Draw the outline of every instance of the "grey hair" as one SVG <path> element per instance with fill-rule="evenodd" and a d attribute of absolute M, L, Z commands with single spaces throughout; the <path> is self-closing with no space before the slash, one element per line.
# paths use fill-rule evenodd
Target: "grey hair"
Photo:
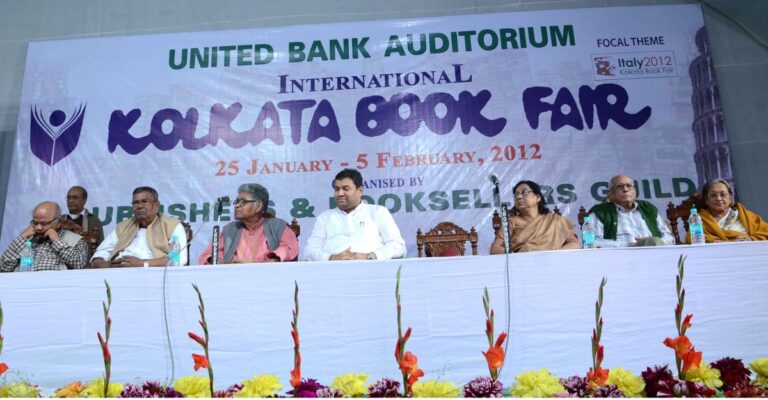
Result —
<path fill-rule="evenodd" d="M 241 184 L 238 189 L 238 193 L 243 192 L 251 194 L 254 200 L 257 200 L 262 203 L 263 211 L 265 214 L 269 204 L 269 193 L 267 189 L 261 185 L 256 183 Z"/>

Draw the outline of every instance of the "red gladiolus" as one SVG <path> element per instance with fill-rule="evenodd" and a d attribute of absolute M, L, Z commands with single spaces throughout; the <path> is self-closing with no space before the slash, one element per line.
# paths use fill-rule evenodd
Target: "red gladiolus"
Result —
<path fill-rule="evenodd" d="M 411 392 L 411 388 L 414 383 L 418 381 L 419 378 L 424 376 L 424 374 L 423 370 L 417 368 L 412 372 L 410 373 L 408 381 L 408 390 L 409 394 Z"/>
<path fill-rule="evenodd" d="M 587 374 L 587 381 L 591 384 L 598 387 L 604 386 L 609 374 L 609 369 L 605 369 L 599 368 L 595 372 L 591 367 Z"/>
<path fill-rule="evenodd" d="M 289 373 L 291 374 L 290 383 L 293 388 L 294 388 L 298 387 L 301 382 L 301 374 L 300 367 L 296 368 L 295 368 Z"/>
<path fill-rule="evenodd" d="M 699 368 L 702 360 L 702 352 L 697 352 L 693 346 L 690 350 L 680 357 L 683 361 L 683 365 L 682 369 L 684 373 L 685 373 L 692 369 Z"/>
<path fill-rule="evenodd" d="M 208 368 L 209 366 L 209 362 L 207 358 L 203 355 L 196 354 L 192 354 L 192 356 L 194 363 L 194 370 L 196 371 L 200 369 L 201 368 Z"/>
<path fill-rule="evenodd" d="M 605 346 L 599 345 L 597 349 L 597 363 L 599 366 L 602 362 L 604 358 L 604 347 Z"/>
<path fill-rule="evenodd" d="M 682 326 L 686 329 L 690 328 L 692 324 L 691 325 L 692 314 L 688 314 L 684 319 L 682 323 Z"/>
<path fill-rule="evenodd" d="M 103 338 L 100 333 L 101 332 L 97 332 L 97 336 L 103 351 L 103 357 L 105 361 L 109 361 L 111 358 L 111 354 L 109 350 L 108 345 L 103 339 Z"/>
<path fill-rule="evenodd" d="M 671 348 L 675 350 L 676 355 L 681 358 L 682 358 L 685 353 L 692 349 L 692 344 L 686 336 L 680 336 L 674 339 L 666 338 L 663 342 L 666 346 Z"/>
<path fill-rule="evenodd" d="M 204 347 L 206 346 L 206 344 L 205 340 L 201 337 L 192 332 L 188 332 L 188 336 L 199 344 Z"/>
<path fill-rule="evenodd" d="M 6 372 L 9 368 L 6 363 L 0 363 L 0 375 L 1 375 Z"/>

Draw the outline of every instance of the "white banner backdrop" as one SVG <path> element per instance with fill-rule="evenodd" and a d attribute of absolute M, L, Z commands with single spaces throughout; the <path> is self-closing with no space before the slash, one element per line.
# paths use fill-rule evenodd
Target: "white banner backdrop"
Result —
<path fill-rule="evenodd" d="M 158 189 L 165 211 L 189 222 L 200 236 L 191 243 L 194 260 L 210 238 L 213 199 L 234 194 L 239 184 L 255 181 L 269 188 L 274 212 L 286 221 L 296 218 L 303 228 L 299 243 L 304 244 L 319 213 L 333 206 L 331 183 L 341 168 L 359 168 L 366 180 L 365 199 L 390 208 L 406 240 L 409 256 L 415 256 L 415 233 L 447 220 L 480 231 L 481 251 L 486 253 L 492 239 L 491 214 L 494 207 L 488 175 L 495 173 L 502 179 L 502 198 L 507 202 L 516 181 L 529 178 L 545 186 L 548 201 L 574 220 L 579 206 L 588 207 L 604 198 L 609 177 L 624 172 L 636 178 L 639 196 L 662 207 L 695 191 L 693 117 L 689 65 L 699 54 L 693 38 L 704 22 L 699 6 L 681 6 L 608 8 L 479 15 L 244 30 L 39 42 L 29 46 L 1 246 L 5 247 L 26 225 L 34 205 L 43 199 L 64 202 L 67 189 L 76 183 L 89 189 L 88 207 L 104 221 L 106 233 L 131 214 L 130 201 L 133 188 L 148 185 Z M 226 208 L 222 220 L 229 221 L 234 213 Z"/>

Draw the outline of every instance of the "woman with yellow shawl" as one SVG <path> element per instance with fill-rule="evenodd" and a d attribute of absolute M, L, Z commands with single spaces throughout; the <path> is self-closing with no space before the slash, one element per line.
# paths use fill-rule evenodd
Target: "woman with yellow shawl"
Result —
<path fill-rule="evenodd" d="M 707 183 L 702 190 L 702 196 L 705 203 L 699 213 L 702 219 L 706 242 L 748 241 L 763 240 L 768 240 L 768 224 L 758 215 L 748 210 L 740 203 L 733 201 L 733 192 L 728 182 L 722 179 L 716 179 Z M 687 242 L 690 243 L 690 232 L 687 236 Z"/>
<path fill-rule="evenodd" d="M 581 248 L 579 241 L 573 230 L 574 225 L 567 218 L 550 212 L 547 207 L 539 185 L 531 181 L 521 181 L 514 186 L 513 190 L 517 215 L 509 216 L 510 245 L 512 252 L 526 252 L 565 249 L 576 249 Z M 504 254 L 504 249 L 502 232 L 500 228 L 490 250 L 491 254 Z"/>

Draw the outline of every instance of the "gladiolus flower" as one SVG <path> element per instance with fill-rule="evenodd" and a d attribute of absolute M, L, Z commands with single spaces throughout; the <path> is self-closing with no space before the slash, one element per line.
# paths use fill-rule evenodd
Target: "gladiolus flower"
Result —
<path fill-rule="evenodd" d="M 667 338 L 662 342 L 668 347 L 674 349 L 677 356 L 683 358 L 684 354 L 693 348 L 691 343 L 687 337 L 683 335 L 678 337 L 674 339 Z"/>
<path fill-rule="evenodd" d="M 692 314 L 688 314 L 684 319 L 682 323 L 682 326 L 686 329 L 690 328 L 691 324 Z"/>
<path fill-rule="evenodd" d="M 598 344 L 596 360 L 597 358 L 597 363 L 599 366 L 602 362 L 604 358 L 604 347 L 603 345 L 599 345 Z"/>
<path fill-rule="evenodd" d="M 7 371 L 9 369 L 6 363 L 0 363 L 0 375 L 1 375 Z"/>
<path fill-rule="evenodd" d="M 292 387 L 296 388 L 300 385 L 301 381 L 301 374 L 300 367 L 297 367 L 290 371 L 291 376 L 290 383 Z"/>
<path fill-rule="evenodd" d="M 104 340 L 100 333 L 101 332 L 97 332 L 97 336 L 103 351 L 103 357 L 105 361 L 109 361 L 111 358 L 111 354 L 109 350 L 108 345 Z"/>
<path fill-rule="evenodd" d="M 591 367 L 587 374 L 587 380 L 591 385 L 599 387 L 604 386 L 607 379 L 609 375 L 610 370 L 606 369 L 598 368 L 595 372 Z"/>
<path fill-rule="evenodd" d="M 192 332 L 188 332 L 188 336 L 202 346 L 205 347 L 206 345 L 205 339 L 204 339 L 201 337 Z"/>
<path fill-rule="evenodd" d="M 196 371 L 200 369 L 201 368 L 208 368 L 209 366 L 209 362 L 206 356 L 197 354 L 192 354 L 192 357 L 194 361 L 194 370 Z"/>
<path fill-rule="evenodd" d="M 423 370 L 416 368 L 415 370 L 411 372 L 408 380 L 409 390 L 410 392 L 410 386 L 412 386 L 419 378 L 424 376 L 424 374 Z"/>
<path fill-rule="evenodd" d="M 404 372 L 409 373 L 413 373 L 418 367 L 418 360 L 416 356 L 410 352 L 406 352 L 402 358 L 399 364 L 399 369 Z"/>
<path fill-rule="evenodd" d="M 684 355 L 680 357 L 683 361 L 683 366 L 682 368 L 683 372 L 687 372 L 692 369 L 698 368 L 701 363 L 702 359 L 702 352 L 697 352 L 693 347 L 688 351 Z"/>
<path fill-rule="evenodd" d="M 503 365 L 504 359 L 504 352 L 502 348 L 498 347 L 489 348 L 487 352 L 483 352 L 483 356 L 484 355 L 488 364 L 489 368 L 495 370 L 499 368 Z"/>

